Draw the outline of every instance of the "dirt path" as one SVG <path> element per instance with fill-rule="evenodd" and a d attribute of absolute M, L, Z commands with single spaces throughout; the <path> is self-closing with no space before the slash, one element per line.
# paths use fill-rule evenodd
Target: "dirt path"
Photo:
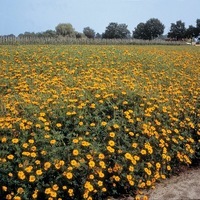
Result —
<path fill-rule="evenodd" d="M 190 169 L 180 173 L 181 174 L 177 176 L 173 176 L 169 179 L 165 180 L 160 183 L 156 184 L 156 188 L 154 190 L 150 190 L 147 194 L 149 196 L 149 200 L 181 200 L 196 199 L 200 199 L 200 167 L 196 168 Z"/>

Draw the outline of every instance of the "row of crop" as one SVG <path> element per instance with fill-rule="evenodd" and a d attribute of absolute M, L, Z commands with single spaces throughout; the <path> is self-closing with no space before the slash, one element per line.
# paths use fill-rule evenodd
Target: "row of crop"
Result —
<path fill-rule="evenodd" d="M 86 44 L 99 45 L 147 45 L 185 45 L 186 43 L 182 41 L 166 41 L 161 39 L 153 40 L 130 39 L 85 39 L 87 38 L 80 39 L 72 38 L 60 37 L 56 38 L 48 37 L 17 37 L 4 36 L 0 37 L 0 45 L 18 45 L 41 44 L 53 44 L 60 45 L 58 44 L 69 45 L 73 44 L 78 45 L 88 45 Z"/>
<path fill-rule="evenodd" d="M 104 199 L 108 196 L 118 196 L 122 194 L 131 194 L 135 196 L 139 190 L 146 188 L 151 188 L 158 180 L 167 178 L 181 163 L 189 165 L 199 157 L 200 140 L 200 123 L 199 119 L 200 99 L 196 100 L 195 110 L 183 109 L 175 118 L 171 116 L 166 107 L 159 106 L 155 99 L 147 102 L 142 98 L 133 93 L 128 95 L 124 94 L 115 94 L 103 101 L 98 101 L 100 95 L 96 95 L 96 99 L 83 101 L 83 99 L 77 99 L 66 102 L 66 107 L 54 109 L 52 112 L 41 112 L 29 119 L 14 119 L 8 116 L 5 121 L 0 121 L 1 125 L 0 150 L 0 196 L 4 199 L 82 199 Z M 12 129 L 8 127 L 12 123 Z M 155 106 L 150 107 L 150 103 Z"/>

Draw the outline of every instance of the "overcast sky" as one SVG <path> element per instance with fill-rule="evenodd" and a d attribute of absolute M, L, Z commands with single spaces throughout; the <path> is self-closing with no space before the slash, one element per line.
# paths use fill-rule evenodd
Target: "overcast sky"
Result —
<path fill-rule="evenodd" d="M 128 25 L 128 29 L 132 32 L 137 25 L 141 22 L 145 22 L 151 18 L 158 18 L 165 26 L 165 34 L 170 30 L 171 23 L 176 23 L 176 21 L 180 20 L 184 21 L 187 28 L 190 25 L 196 26 L 196 20 L 200 18 L 200 12 L 199 10 L 200 0 L 0 0 L 0 35 L 13 34 L 17 35 L 26 31 L 31 32 L 42 32 L 50 29 L 55 30 L 55 27 L 60 23 L 71 23 L 76 31 L 82 32 L 84 27 L 90 26 L 89 27 L 100 33 L 104 32 L 110 22 L 124 23 Z"/>

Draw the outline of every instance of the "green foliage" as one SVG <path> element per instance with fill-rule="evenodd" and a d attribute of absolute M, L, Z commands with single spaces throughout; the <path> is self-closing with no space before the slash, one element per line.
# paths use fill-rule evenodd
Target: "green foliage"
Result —
<path fill-rule="evenodd" d="M 87 38 L 94 38 L 95 36 L 95 31 L 89 27 L 85 27 L 83 30 L 83 32 Z"/>
<path fill-rule="evenodd" d="M 139 23 L 135 29 L 133 33 L 133 37 L 139 39 L 146 39 L 150 40 L 156 38 L 161 35 L 163 34 L 165 26 L 164 28 L 164 26 L 158 19 L 153 18 L 149 19 L 146 23 Z"/>
<path fill-rule="evenodd" d="M 112 22 L 112 23 L 109 24 L 106 28 L 105 33 L 102 34 L 102 38 L 106 38 L 111 39 L 116 38 L 120 39 L 118 38 L 123 39 L 130 38 L 130 31 L 126 28 L 129 27 L 125 24 L 120 24 Z"/>
<path fill-rule="evenodd" d="M 75 31 L 73 27 L 70 23 L 61 23 L 57 25 L 55 29 L 58 36 L 59 35 L 60 35 L 64 37 L 66 36 L 71 37 L 75 37 Z"/>
<path fill-rule="evenodd" d="M 185 23 L 180 20 L 175 23 L 177 24 L 173 23 L 171 25 L 171 27 L 169 32 L 168 35 L 169 38 L 175 38 L 176 40 L 180 40 L 184 38 L 185 38 L 186 34 L 186 32 Z"/>

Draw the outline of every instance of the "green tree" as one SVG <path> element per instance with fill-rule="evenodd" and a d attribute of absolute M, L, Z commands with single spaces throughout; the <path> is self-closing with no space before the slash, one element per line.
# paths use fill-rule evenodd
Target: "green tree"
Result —
<path fill-rule="evenodd" d="M 85 27 L 83 30 L 84 35 L 88 38 L 94 38 L 95 36 L 95 31 L 89 27 Z"/>
<path fill-rule="evenodd" d="M 129 27 L 125 24 L 120 24 L 112 22 L 113 23 L 111 23 L 107 26 L 105 31 L 102 35 L 103 38 L 113 39 L 114 38 L 121 38 L 119 39 L 129 38 L 130 36 L 130 31 L 126 28 Z"/>
<path fill-rule="evenodd" d="M 133 38 L 140 39 L 147 39 L 145 28 L 145 23 L 141 23 L 143 22 L 139 23 L 133 32 Z"/>
<path fill-rule="evenodd" d="M 196 36 L 200 35 L 200 19 L 197 19 L 196 22 L 196 29 L 195 36 L 198 37 Z"/>
<path fill-rule="evenodd" d="M 61 23 L 57 25 L 55 29 L 57 34 L 58 35 L 71 37 L 75 37 L 75 30 L 71 24 L 69 23 Z"/>
<path fill-rule="evenodd" d="M 185 38 L 186 36 L 186 38 L 190 38 L 195 37 L 196 33 L 196 27 L 195 27 L 191 25 L 189 25 L 189 26 L 186 30 Z"/>
<path fill-rule="evenodd" d="M 133 37 L 139 39 L 146 39 L 150 40 L 156 38 L 161 35 L 163 34 L 165 26 L 160 22 L 161 21 L 155 18 L 152 18 L 150 19 L 144 23 L 139 23 L 133 32 Z"/>
<path fill-rule="evenodd" d="M 43 36 L 46 37 L 56 37 L 56 31 L 52 30 L 45 30 L 47 31 L 43 32 Z"/>
<path fill-rule="evenodd" d="M 175 23 L 171 23 L 171 27 L 169 32 L 168 33 L 168 37 L 171 38 L 175 38 L 176 40 L 180 40 L 186 37 L 186 32 L 185 23 L 180 20 Z"/>
<path fill-rule="evenodd" d="M 102 38 L 102 35 L 100 33 L 96 33 L 95 38 L 100 39 Z"/>
<path fill-rule="evenodd" d="M 155 18 L 152 18 L 148 20 L 145 25 L 145 30 L 147 38 L 147 39 L 151 40 L 149 39 L 153 39 L 163 34 L 165 26 L 160 22 L 161 21 Z"/>

